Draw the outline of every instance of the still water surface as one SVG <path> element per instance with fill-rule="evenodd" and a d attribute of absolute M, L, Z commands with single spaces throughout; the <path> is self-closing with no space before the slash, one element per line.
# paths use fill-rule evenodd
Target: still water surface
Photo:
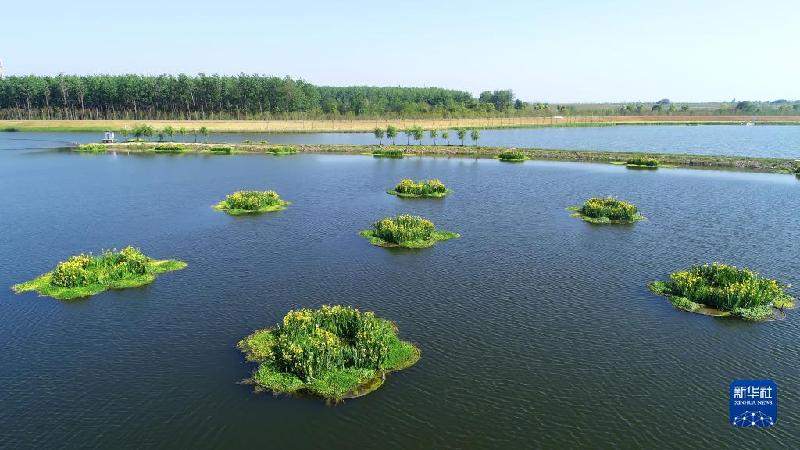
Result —
<path fill-rule="evenodd" d="M 715 260 L 749 266 L 787 282 L 800 283 L 799 181 L 792 176 L 685 170 L 631 171 L 622 167 L 573 163 L 503 164 L 493 160 L 426 158 L 387 160 L 345 155 L 139 156 L 85 155 L 53 150 L 60 136 L 41 134 L 33 141 L 8 140 L 9 133 L 0 137 L 0 189 L 2 193 L 0 273 L 0 447 L 144 447 L 399 448 L 738 447 L 761 448 L 794 447 L 800 440 L 800 371 L 797 367 L 800 314 L 791 311 L 787 320 L 755 324 L 682 313 L 646 290 L 646 283 L 691 264 Z M 385 385 L 373 394 L 332 407 L 316 400 L 253 394 L 250 387 L 236 384 L 251 371 L 234 344 L 255 329 L 276 323 L 288 309 L 328 303 L 352 304 L 398 322 L 401 337 L 418 343 L 424 355 L 415 367 L 390 375 Z M 146 288 L 107 292 L 85 300 L 68 303 L 7 290 L 12 284 L 32 278 L 73 253 L 136 244 L 150 256 L 187 260 L 188 269 L 166 274 Z M 420 251 L 391 251 L 370 245 L 356 233 L 380 217 L 403 212 L 418 213 L 463 236 Z M 778 425 L 771 430 L 739 430 L 727 424 L 727 387 L 734 378 L 773 378 L 780 388 Z M 564 208 L 605 193 L 635 202 L 649 219 L 629 227 L 594 226 L 572 218 Z M 286 211 L 256 217 L 229 217 L 210 208 L 227 193 L 241 188 L 274 189 L 293 203 Z M 440 177 L 456 193 L 439 201 L 404 201 L 384 192 L 402 177 Z"/>
<path fill-rule="evenodd" d="M 512 129 L 498 129 L 482 130 L 479 142 L 483 146 L 544 148 L 555 149 L 581 150 L 624 151 L 753 156 L 789 158 L 800 158 L 800 126 L 786 126 L 764 125 L 754 126 L 724 125 L 685 126 L 677 125 L 654 125 L 650 126 L 628 126 L 564 128 Z M 264 140 L 274 143 L 299 144 L 353 144 L 370 145 L 379 143 L 372 133 L 228 133 L 211 136 L 211 141 L 240 143 L 246 140 L 257 142 Z M 101 136 L 99 132 L 89 133 L 48 133 L 51 137 L 46 139 L 58 139 L 64 143 L 77 142 L 97 142 Z M 26 139 L 35 141 L 42 139 L 41 133 L 8 133 L 4 138 Z M 453 130 L 448 141 L 454 145 L 461 143 Z M 400 132 L 396 144 L 406 144 L 409 140 Z M 176 136 L 176 140 L 194 141 L 194 136 Z M 434 143 L 426 134 L 423 144 Z M 438 138 L 436 144 L 446 144 L 444 140 Z M 473 144 L 468 135 L 465 144 Z M 384 138 L 383 143 L 391 142 Z"/>

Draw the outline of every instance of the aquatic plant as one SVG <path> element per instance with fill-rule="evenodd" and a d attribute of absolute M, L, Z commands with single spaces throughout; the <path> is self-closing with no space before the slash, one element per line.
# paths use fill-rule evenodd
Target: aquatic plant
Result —
<path fill-rule="evenodd" d="M 371 229 L 361 231 L 359 234 L 369 240 L 371 244 L 386 247 L 425 248 L 435 244 L 436 242 L 460 237 L 458 233 L 436 230 L 434 224 L 429 220 L 419 216 L 414 216 L 405 214 L 394 217 L 387 217 L 374 223 Z"/>
<path fill-rule="evenodd" d="M 294 147 L 288 146 L 280 146 L 276 147 L 272 147 L 267 151 L 277 156 L 288 155 L 296 154 L 298 150 Z"/>
<path fill-rule="evenodd" d="M 186 149 L 185 145 L 181 144 L 173 143 L 171 144 L 158 144 L 153 147 L 152 152 L 159 153 L 183 153 Z"/>
<path fill-rule="evenodd" d="M 184 262 L 175 260 L 155 260 L 145 255 L 138 249 L 128 246 L 119 251 L 107 250 L 98 255 L 84 254 L 73 256 L 57 265 L 54 270 L 25 283 L 15 285 L 11 288 L 18 293 L 30 291 L 36 291 L 41 295 L 67 300 L 94 295 L 109 289 L 118 289 L 142 286 L 153 282 L 157 274 L 182 269 L 188 265 Z"/>
<path fill-rule="evenodd" d="M 228 146 L 213 146 L 209 148 L 209 151 L 215 154 L 231 154 L 233 150 L 232 147 Z"/>
<path fill-rule="evenodd" d="M 373 312 L 362 312 L 351 307 L 323 305 L 320 309 L 303 309 L 289 311 L 278 326 L 257 331 L 240 341 L 237 346 L 245 355 L 247 360 L 259 363 L 250 380 L 258 389 L 269 390 L 276 394 L 306 392 L 334 401 L 360 396 L 373 391 L 381 386 L 387 373 L 408 368 L 418 361 L 421 354 L 419 349 L 410 342 L 400 340 L 397 334 L 397 328 L 392 322 L 376 316 Z"/>
<path fill-rule="evenodd" d="M 498 154 L 497 157 L 500 161 L 509 162 L 522 162 L 526 160 L 525 155 L 522 151 L 516 150 L 505 150 Z"/>
<path fill-rule="evenodd" d="M 81 144 L 76 147 L 75 151 L 80 152 L 93 153 L 102 152 L 106 152 L 107 148 L 104 144 L 94 143 L 90 143 L 88 144 Z"/>
<path fill-rule="evenodd" d="M 284 200 L 274 191 L 238 191 L 228 195 L 223 201 L 214 206 L 215 209 L 224 211 L 231 215 L 236 215 L 260 213 L 276 211 L 285 209 L 289 202 Z"/>
<path fill-rule="evenodd" d="M 794 299 L 785 292 L 785 287 L 775 280 L 764 277 L 753 271 L 719 263 L 692 266 L 688 270 L 675 272 L 670 275 L 670 280 L 666 282 L 658 281 L 652 283 L 648 286 L 653 293 L 665 295 L 676 308 L 692 312 L 704 311 L 709 307 L 725 313 L 717 315 L 730 315 L 747 320 L 762 320 L 772 317 L 774 308 L 790 308 L 794 306 Z"/>
<path fill-rule="evenodd" d="M 404 151 L 401 149 L 374 149 L 372 153 L 373 157 L 401 158 L 404 156 Z"/>
<path fill-rule="evenodd" d="M 581 206 L 570 207 L 569 210 L 573 212 L 573 217 L 578 217 L 585 221 L 592 223 L 604 224 L 611 223 L 631 223 L 645 219 L 638 211 L 637 207 L 630 203 L 610 197 L 595 197 L 588 200 Z"/>
<path fill-rule="evenodd" d="M 635 158 L 627 159 L 626 164 L 628 166 L 649 168 L 656 168 L 659 166 L 659 162 L 656 158 L 640 157 Z"/>
<path fill-rule="evenodd" d="M 437 179 L 414 181 L 410 179 L 403 179 L 393 189 L 388 191 L 388 193 L 399 197 L 408 198 L 441 198 L 452 192 L 441 181 Z"/>

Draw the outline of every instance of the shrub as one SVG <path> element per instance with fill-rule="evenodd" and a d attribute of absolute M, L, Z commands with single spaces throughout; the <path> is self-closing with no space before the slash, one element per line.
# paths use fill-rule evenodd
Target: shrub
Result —
<path fill-rule="evenodd" d="M 403 179 L 397 184 L 393 190 L 388 191 L 388 193 L 402 197 L 428 197 L 439 198 L 444 196 L 451 192 L 440 180 L 434 179 L 416 182 L 410 179 Z"/>
<path fill-rule="evenodd" d="M 645 218 L 638 211 L 637 207 L 630 203 L 619 200 L 613 197 L 594 197 L 586 201 L 582 206 L 569 208 L 576 213 L 574 215 L 592 223 L 631 223 Z"/>
<path fill-rule="evenodd" d="M 400 158 L 404 157 L 404 151 L 401 149 L 376 149 L 371 153 L 375 157 Z"/>
<path fill-rule="evenodd" d="M 225 200 L 217 204 L 215 208 L 219 210 L 223 210 L 233 215 L 255 213 L 277 211 L 285 208 L 289 203 L 285 201 L 274 191 L 238 191 L 226 196 Z"/>
<path fill-rule="evenodd" d="M 214 146 L 209 149 L 211 153 L 220 154 L 231 154 L 233 149 L 229 146 Z"/>
<path fill-rule="evenodd" d="M 361 235 L 368 238 L 372 244 L 381 246 L 392 247 L 397 246 L 411 248 L 419 248 L 430 247 L 437 241 L 460 237 L 457 233 L 436 230 L 434 224 L 429 220 L 422 217 L 409 215 L 399 215 L 395 217 L 388 217 L 374 223 L 372 229 L 361 231 Z"/>
<path fill-rule="evenodd" d="M 410 367 L 420 358 L 420 352 L 412 343 L 399 340 L 396 328 L 392 322 L 378 317 L 372 312 L 362 312 L 349 306 L 323 306 L 317 310 L 305 309 L 289 311 L 280 324 L 272 328 L 257 331 L 239 342 L 238 347 L 245 353 L 247 360 L 260 363 L 251 380 L 259 387 L 278 393 L 289 393 L 305 391 L 337 401 L 351 396 L 362 395 L 367 390 L 379 387 L 386 373 Z"/>
<path fill-rule="evenodd" d="M 273 147 L 268 150 L 268 152 L 272 153 L 274 155 L 285 155 L 296 154 L 298 150 L 294 147 L 288 146 L 280 146 L 278 147 Z"/>
<path fill-rule="evenodd" d="M 655 293 L 668 296 L 674 305 L 679 298 L 678 305 L 691 303 L 731 313 L 735 316 L 748 320 L 761 320 L 770 316 L 772 307 L 780 308 L 793 306 L 795 300 L 784 291 L 785 286 L 780 285 L 776 280 L 766 278 L 753 271 L 719 263 L 713 263 L 693 266 L 687 270 L 672 273 L 668 282 L 651 283 L 651 290 Z"/>
<path fill-rule="evenodd" d="M 81 144 L 77 146 L 76 151 L 81 152 L 106 152 L 107 148 L 105 145 L 97 143 L 90 143 L 88 144 Z"/>
<path fill-rule="evenodd" d="M 654 168 L 659 166 L 659 161 L 653 158 L 637 157 L 639 158 L 634 158 L 626 160 L 626 165 L 646 167 Z"/>
<path fill-rule="evenodd" d="M 41 294 L 61 299 L 70 299 L 92 295 L 111 288 L 135 287 L 152 282 L 156 274 L 184 268 L 186 264 L 176 260 L 158 261 L 148 257 L 136 248 L 129 246 L 119 251 L 107 250 L 96 256 L 84 254 L 73 256 L 57 265 L 54 270 L 28 282 L 13 286 L 14 292 L 37 291 Z"/>
<path fill-rule="evenodd" d="M 518 150 L 505 150 L 498 154 L 497 158 L 501 161 L 508 162 L 521 162 L 525 160 L 525 156 L 523 152 Z"/>

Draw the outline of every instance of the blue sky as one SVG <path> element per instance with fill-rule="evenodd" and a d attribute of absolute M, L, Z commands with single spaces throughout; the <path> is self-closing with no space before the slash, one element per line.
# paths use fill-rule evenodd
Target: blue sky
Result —
<path fill-rule="evenodd" d="M 519 97 L 529 101 L 647 101 L 666 97 L 676 101 L 800 98 L 800 61 L 798 57 L 800 1 L 600 1 L 409 1 L 387 2 L 365 1 L 167 1 L 140 0 L 134 2 L 29 0 L 6 2 L 0 9 L 0 57 L 8 74 L 107 73 L 260 73 L 301 78 L 317 84 L 342 85 L 440 86 L 471 91 L 511 88 Z"/>

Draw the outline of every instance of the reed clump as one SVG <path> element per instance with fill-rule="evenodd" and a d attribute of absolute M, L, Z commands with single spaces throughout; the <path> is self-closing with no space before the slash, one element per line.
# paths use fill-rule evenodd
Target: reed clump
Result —
<path fill-rule="evenodd" d="M 319 309 L 304 309 L 289 311 L 278 326 L 257 331 L 240 341 L 237 346 L 246 356 L 247 360 L 259 363 L 250 380 L 260 389 L 271 391 L 276 394 L 306 392 L 334 401 L 360 396 L 379 388 L 387 373 L 408 368 L 418 361 L 421 354 L 419 349 L 410 342 L 400 340 L 397 334 L 397 327 L 391 322 L 372 313 L 345 306 L 324 306 Z"/>
<path fill-rule="evenodd" d="M 175 260 L 155 260 L 143 254 L 139 249 L 129 246 L 119 251 L 111 250 L 104 251 L 100 255 L 84 254 L 73 256 L 57 265 L 53 271 L 44 274 L 30 281 L 12 286 L 13 290 L 18 293 L 30 291 L 36 291 L 41 295 L 67 300 L 94 295 L 109 289 L 118 289 L 141 286 L 153 282 L 157 274 L 186 268 L 186 263 Z"/>
<path fill-rule="evenodd" d="M 617 223 L 631 223 L 645 219 L 645 217 L 639 213 L 637 207 L 630 203 L 608 196 L 610 197 L 594 197 L 589 199 L 581 206 L 570 207 L 569 210 L 573 212 L 573 217 L 578 217 L 587 222 L 600 224 Z"/>
<path fill-rule="evenodd" d="M 235 215 L 249 214 L 271 212 L 285 209 L 289 202 L 282 199 L 275 191 L 270 190 L 268 191 L 238 191 L 231 194 L 227 195 L 225 199 L 214 206 L 215 209 L 227 212 L 228 214 Z"/>
<path fill-rule="evenodd" d="M 419 216 L 405 214 L 394 217 L 387 217 L 374 223 L 371 229 L 361 231 L 360 235 L 367 238 L 374 245 L 388 247 L 423 248 L 433 246 L 436 242 L 461 237 L 458 233 L 436 230 L 435 225 L 429 220 Z"/>
<path fill-rule="evenodd" d="M 376 149 L 371 153 L 375 157 L 398 158 L 403 158 L 405 152 L 401 149 Z"/>
<path fill-rule="evenodd" d="M 526 160 L 525 154 L 519 150 L 506 150 L 499 153 L 497 157 L 500 161 L 509 162 L 522 162 Z"/>
<path fill-rule="evenodd" d="M 268 149 L 268 152 L 276 156 L 292 155 L 297 153 L 297 148 L 289 146 L 278 146 L 276 147 L 272 147 Z"/>
<path fill-rule="evenodd" d="M 87 144 L 79 144 L 75 150 L 79 152 L 92 153 L 106 152 L 107 148 L 104 144 L 94 143 L 89 143 Z"/>
<path fill-rule="evenodd" d="M 665 295 L 676 308 L 692 312 L 702 312 L 709 308 L 726 313 L 721 315 L 730 315 L 746 320 L 764 320 L 774 316 L 774 309 L 790 308 L 794 306 L 794 299 L 784 291 L 788 286 L 779 284 L 776 280 L 767 278 L 753 271 L 719 263 L 692 266 L 688 270 L 671 273 L 669 282 L 657 281 L 649 285 L 650 290 L 659 295 Z"/>
<path fill-rule="evenodd" d="M 155 145 L 151 151 L 155 153 L 181 153 L 186 151 L 186 146 L 182 144 L 174 143 L 170 143 L 166 144 L 159 144 Z"/>
<path fill-rule="evenodd" d="M 387 193 L 404 198 L 442 198 L 453 191 L 449 189 L 439 180 L 435 179 L 415 181 L 411 179 L 403 179 L 391 190 Z"/>
<path fill-rule="evenodd" d="M 213 146 L 209 148 L 209 152 L 216 154 L 225 154 L 227 155 L 232 153 L 233 149 L 232 147 L 228 146 Z"/>
<path fill-rule="evenodd" d="M 634 167 L 651 168 L 655 168 L 659 167 L 659 162 L 656 158 L 639 157 L 635 158 L 627 159 L 626 164 L 628 166 Z"/>

